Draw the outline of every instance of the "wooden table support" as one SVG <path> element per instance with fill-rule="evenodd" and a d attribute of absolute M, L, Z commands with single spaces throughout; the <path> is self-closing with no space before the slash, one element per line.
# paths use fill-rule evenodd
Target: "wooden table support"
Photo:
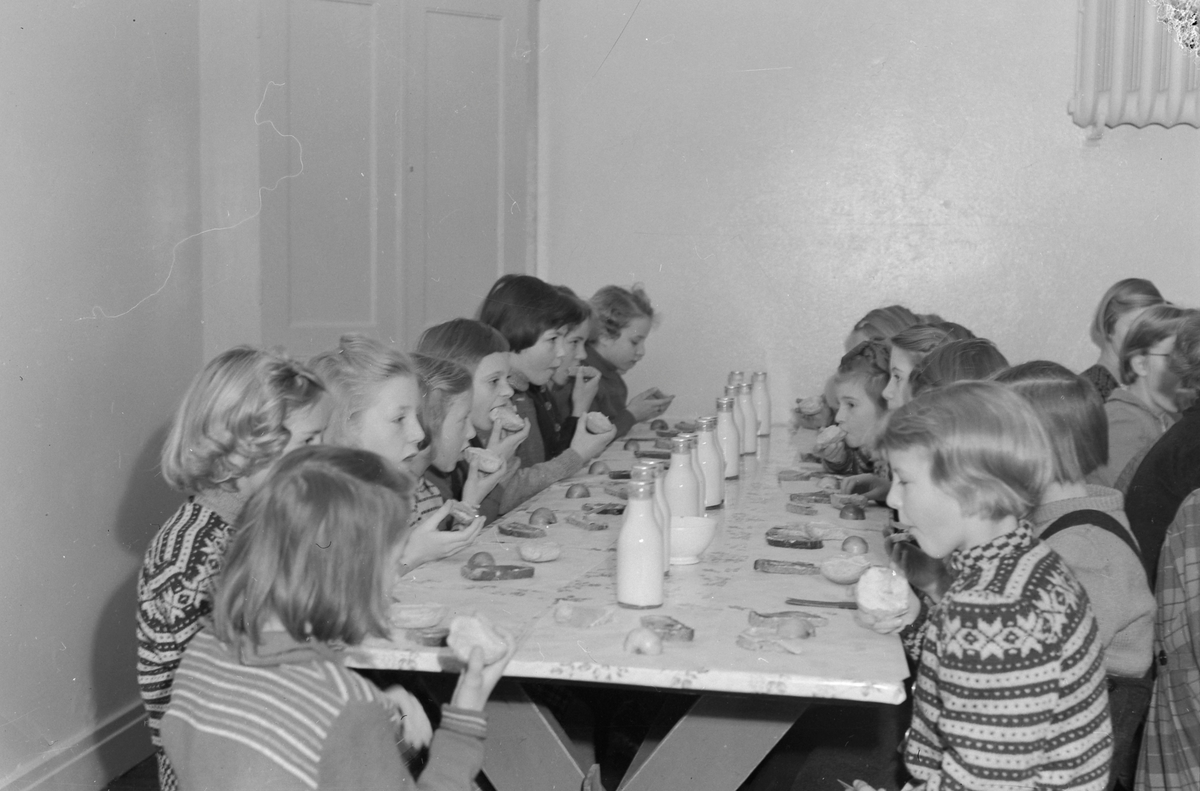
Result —
<path fill-rule="evenodd" d="M 582 755 L 573 755 L 572 743 L 551 713 L 531 700 L 517 681 L 503 678 L 497 686 L 487 704 L 488 732 L 483 772 L 498 791 L 527 791 L 534 789 L 549 791 L 579 791 L 589 765 L 580 765 L 588 759 Z"/>
<path fill-rule="evenodd" d="M 691 791 L 735 791 L 808 708 L 809 700 L 790 697 L 758 696 L 752 698 L 706 693 L 695 699 L 682 698 L 673 705 L 669 702 L 655 723 L 619 786 L 619 791 L 660 791 L 667 788 L 685 788 Z M 690 702 L 690 708 L 672 725 L 680 708 Z"/>

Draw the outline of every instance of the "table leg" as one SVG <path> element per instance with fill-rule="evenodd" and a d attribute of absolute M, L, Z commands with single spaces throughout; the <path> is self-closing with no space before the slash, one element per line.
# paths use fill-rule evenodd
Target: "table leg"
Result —
<path fill-rule="evenodd" d="M 494 691 L 487 705 L 488 732 L 484 766 L 484 773 L 498 791 L 527 791 L 533 789 L 552 791 L 579 791 L 588 767 L 582 767 L 570 749 L 571 741 L 551 713 L 532 701 L 517 682 L 503 678 Z"/>
<path fill-rule="evenodd" d="M 622 781 L 618 791 L 659 791 L 666 788 L 686 788 L 690 791 L 735 791 L 800 717 L 809 705 L 808 699 L 770 696 L 753 697 L 703 694 L 693 702 L 686 697 L 668 704 L 650 732 Z M 692 703 L 676 723 L 675 718 L 688 703 Z"/>

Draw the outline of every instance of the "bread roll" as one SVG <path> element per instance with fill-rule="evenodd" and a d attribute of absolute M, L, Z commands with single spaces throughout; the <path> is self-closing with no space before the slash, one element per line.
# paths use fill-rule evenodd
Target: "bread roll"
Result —
<path fill-rule="evenodd" d="M 856 586 L 856 601 L 861 611 L 880 619 L 896 618 L 904 614 L 908 609 L 910 588 L 907 579 L 902 575 L 884 566 L 872 566 L 865 571 L 859 579 Z"/>
<path fill-rule="evenodd" d="M 482 649 L 484 664 L 492 664 L 505 656 L 508 646 L 483 615 L 474 616 L 456 616 L 450 623 L 447 644 L 459 659 L 468 662 L 472 651 L 476 646 Z"/>
<path fill-rule="evenodd" d="M 612 422 L 603 413 L 597 412 L 589 412 L 586 416 L 586 428 L 589 433 L 594 434 L 601 434 L 612 430 L 613 426 Z"/>
<path fill-rule="evenodd" d="M 486 449 L 470 447 L 465 452 L 468 462 L 477 459 L 479 469 L 486 474 L 493 474 L 504 466 L 504 461 L 502 457 L 495 453 Z"/>

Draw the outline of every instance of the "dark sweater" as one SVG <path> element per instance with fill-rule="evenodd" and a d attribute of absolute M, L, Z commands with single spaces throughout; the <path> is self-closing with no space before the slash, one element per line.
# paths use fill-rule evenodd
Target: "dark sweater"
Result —
<path fill-rule="evenodd" d="M 1126 511 L 1132 531 L 1139 544 L 1151 589 L 1156 585 L 1159 556 L 1167 528 L 1174 518 L 1180 505 L 1189 494 L 1200 487 L 1200 405 L 1194 405 L 1182 413 L 1180 420 L 1163 434 L 1147 453 L 1133 477 L 1126 495 Z"/>

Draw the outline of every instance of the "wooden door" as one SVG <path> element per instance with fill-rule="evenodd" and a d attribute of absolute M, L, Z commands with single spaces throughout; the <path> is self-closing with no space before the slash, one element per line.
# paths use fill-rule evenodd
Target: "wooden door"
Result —
<path fill-rule="evenodd" d="M 261 63 L 265 97 L 258 114 L 262 193 L 261 241 L 263 341 L 303 357 L 332 346 L 343 332 L 360 331 L 407 349 L 426 325 L 471 313 L 501 272 L 532 270 L 536 97 L 536 53 L 532 45 L 536 14 L 535 0 L 456 0 L 436 6 L 411 0 L 262 0 Z"/>
<path fill-rule="evenodd" d="M 403 273 L 409 337 L 415 337 L 423 328 L 460 316 L 473 316 L 491 284 L 504 272 L 534 272 L 536 183 L 536 0 L 406 0 L 408 71 L 406 80 L 403 215 L 405 265 Z"/>

